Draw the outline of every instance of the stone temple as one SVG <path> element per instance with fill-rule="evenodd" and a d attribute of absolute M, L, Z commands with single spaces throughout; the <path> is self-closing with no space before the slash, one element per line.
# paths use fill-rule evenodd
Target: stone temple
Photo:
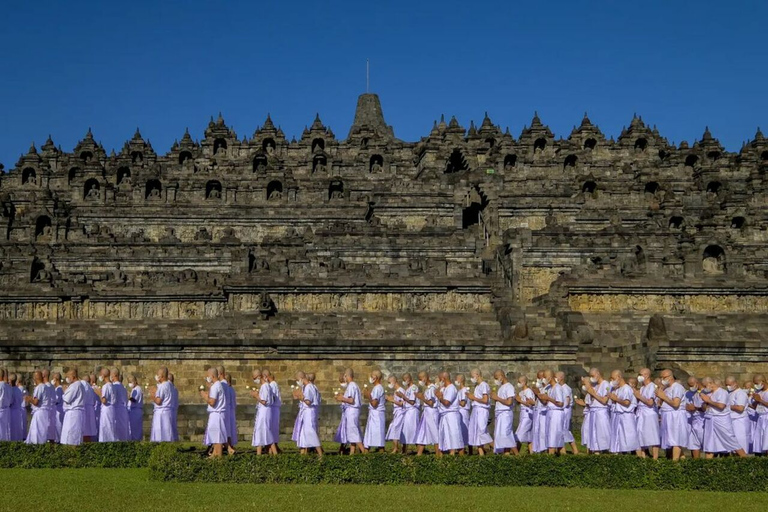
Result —
<path fill-rule="evenodd" d="M 240 137 L 220 118 L 209 123 L 199 143 L 188 132 L 162 156 L 137 132 L 119 153 L 108 154 L 89 131 L 71 152 L 61 151 L 50 139 L 38 150 L 34 145 L 0 179 L 3 230 L 0 247 L 0 364 L 26 373 L 42 365 L 59 370 L 76 364 L 81 371 L 114 364 L 148 382 L 160 364 L 168 364 L 182 393 L 181 432 L 188 438 L 199 439 L 204 409 L 196 390 L 208 365 L 221 362 L 233 373 L 240 398 L 241 435 L 249 432 L 253 400 L 245 397 L 251 369 L 260 365 L 276 371 L 286 404 L 295 370 L 315 371 L 324 400 L 331 404 L 339 372 L 351 365 L 364 380 L 373 366 L 387 373 L 445 368 L 466 373 L 473 367 L 531 373 L 542 366 L 563 369 L 574 379 L 590 366 L 628 369 L 672 367 L 681 375 L 768 372 L 768 142 L 760 132 L 737 153 L 728 153 L 707 130 L 696 143 L 673 145 L 636 116 L 614 141 L 586 118 L 565 139 L 556 137 L 537 115 L 517 138 L 502 130 L 486 115 L 479 125 L 440 121 L 418 142 L 403 142 L 385 121 L 377 95 L 363 94 L 347 137 L 341 140 L 318 118 L 291 142 L 269 117 L 250 137 Z M 323 410 L 326 433 L 334 427 L 337 407 L 328 405 Z M 284 433 L 292 427 L 291 407 L 284 407 Z"/>

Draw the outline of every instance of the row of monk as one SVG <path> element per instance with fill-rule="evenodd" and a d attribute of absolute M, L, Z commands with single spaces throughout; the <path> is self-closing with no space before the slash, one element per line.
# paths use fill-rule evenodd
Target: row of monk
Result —
<path fill-rule="evenodd" d="M 490 385 L 479 370 L 471 370 L 469 383 L 463 376 L 441 372 L 434 383 L 427 372 L 420 372 L 416 383 L 408 372 L 399 378 L 391 374 L 384 383 L 381 371 L 373 370 L 362 388 L 356 383 L 353 370 L 347 369 L 341 376 L 333 399 L 341 407 L 341 420 L 333 440 L 340 444 L 340 452 L 383 450 L 389 440 L 395 452 L 407 453 L 410 444 L 419 456 L 431 447 L 437 455 L 469 452 L 515 454 L 526 444 L 529 452 L 565 453 L 569 444 L 573 453 L 579 453 L 570 425 L 574 404 L 583 407 L 581 439 L 588 452 L 630 453 L 658 458 L 660 449 L 676 460 L 688 449 L 693 457 L 727 454 L 768 454 L 768 394 L 762 374 L 741 386 L 733 376 L 724 380 L 689 377 L 687 391 L 668 369 L 652 380 L 650 369 L 642 369 L 637 377 L 626 377 L 616 369 L 607 381 L 596 368 L 583 378 L 581 399 L 566 383 L 563 372 L 539 371 L 534 383 L 525 376 L 516 376 L 516 387 L 502 370 L 495 371 Z M 120 371 L 113 369 L 80 379 L 76 369 L 70 369 L 62 386 L 60 374 L 36 371 L 34 394 L 24 397 L 15 375 L 0 370 L 0 440 L 23 440 L 32 443 L 57 442 L 76 445 L 85 440 L 113 441 L 140 440 L 144 392 L 132 375 L 129 379 L 130 394 L 122 385 Z M 211 367 L 199 392 L 209 411 L 204 443 L 210 447 L 212 457 L 234 452 L 237 441 L 235 417 L 236 394 L 223 367 Z M 252 439 L 257 453 L 279 454 L 281 393 L 273 374 L 267 369 L 253 371 L 254 386 L 245 386 L 257 403 Z M 313 374 L 299 372 L 290 393 L 299 406 L 291 438 L 304 454 L 312 450 L 323 453 L 317 426 L 321 398 Z M 150 440 L 160 442 L 177 441 L 176 416 L 179 395 L 165 366 L 156 372 L 157 385 L 146 389 L 154 406 Z M 26 416 L 20 402 L 33 406 L 29 432 L 25 434 Z M 360 413 L 365 401 L 369 410 L 364 431 L 360 428 Z M 386 403 L 393 404 L 392 422 L 386 426 Z M 515 405 L 520 406 L 517 427 L 513 429 Z"/>

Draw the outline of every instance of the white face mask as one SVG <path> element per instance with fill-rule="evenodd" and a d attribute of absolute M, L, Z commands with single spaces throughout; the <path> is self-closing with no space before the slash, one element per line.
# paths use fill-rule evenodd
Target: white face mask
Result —
<path fill-rule="evenodd" d="M 668 387 L 670 385 L 670 381 L 667 379 L 662 379 L 662 381 L 661 382 L 664 387 Z"/>
<path fill-rule="evenodd" d="M 98 382 L 102 382 L 104 381 L 104 377 L 100 375 L 99 374 L 98 381 Z"/>
<path fill-rule="evenodd" d="M 729 392 L 732 392 L 736 390 L 737 388 L 736 386 L 731 385 L 726 387 Z"/>
<path fill-rule="evenodd" d="M 296 380 L 296 384 L 299 388 L 300 387 L 302 386 L 302 382 L 300 380 Z"/>
<path fill-rule="evenodd" d="M 389 389 L 394 389 L 395 387 L 396 386 L 392 383 L 389 383 L 388 386 Z"/>
<path fill-rule="evenodd" d="M 419 386 L 423 387 L 424 386 L 426 385 L 425 381 L 421 380 L 418 381 Z"/>
<path fill-rule="evenodd" d="M 494 379 L 494 384 L 497 386 L 501 386 L 501 381 L 497 379 Z"/>
<path fill-rule="evenodd" d="M 598 382 L 598 380 L 596 378 L 592 377 L 590 377 L 590 382 L 592 385 L 596 385 Z"/>
<path fill-rule="evenodd" d="M 408 386 L 408 385 L 407 381 L 402 381 L 402 385 L 406 387 Z"/>
<path fill-rule="evenodd" d="M 690 385 L 689 390 L 693 392 L 698 391 L 698 386 L 691 386 Z"/>
<path fill-rule="evenodd" d="M 212 379 L 209 375 L 207 378 L 206 376 L 206 382 L 210 384 L 211 382 L 212 384 Z"/>
<path fill-rule="evenodd" d="M 582 391 L 586 393 L 587 391 L 587 389 L 585 385 L 582 385 L 581 387 Z"/>
<path fill-rule="evenodd" d="M 339 385 L 343 388 L 346 388 L 348 384 L 347 382 L 343 382 Z"/>
<path fill-rule="evenodd" d="M 373 377 L 369 377 L 369 383 L 372 384 L 376 381 L 375 380 Z"/>
<path fill-rule="evenodd" d="M 470 380 L 472 384 L 477 384 L 477 378 L 473 377 L 471 377 Z"/>
<path fill-rule="evenodd" d="M 161 381 L 160 380 L 159 376 L 155 375 L 155 381 L 157 382 Z"/>
<path fill-rule="evenodd" d="M 129 387 L 132 388 L 136 385 L 133 383 L 129 383 Z"/>
<path fill-rule="evenodd" d="M 522 383 L 518 382 L 517 385 L 517 387 L 518 389 L 522 389 L 523 386 Z"/>
<path fill-rule="evenodd" d="M 67 384 L 71 384 L 72 381 L 70 377 L 66 377 L 65 380 L 65 381 Z"/>
<path fill-rule="evenodd" d="M 256 384 L 260 384 L 261 380 L 260 378 L 255 378 L 257 379 L 253 379 L 253 382 Z"/>
<path fill-rule="evenodd" d="M 638 375 L 637 380 L 638 384 L 644 384 L 645 380 L 645 377 L 642 375 Z"/>
<path fill-rule="evenodd" d="M 461 383 L 459 381 L 455 381 L 454 384 L 457 388 L 459 388 L 463 387 Z"/>
<path fill-rule="evenodd" d="M 611 387 L 615 389 L 616 387 L 617 389 L 619 385 L 619 381 L 615 380 L 612 380 L 610 383 Z"/>
<path fill-rule="evenodd" d="M 764 387 L 764 385 L 762 384 L 756 384 L 755 383 L 754 388 L 757 391 L 761 391 Z"/>

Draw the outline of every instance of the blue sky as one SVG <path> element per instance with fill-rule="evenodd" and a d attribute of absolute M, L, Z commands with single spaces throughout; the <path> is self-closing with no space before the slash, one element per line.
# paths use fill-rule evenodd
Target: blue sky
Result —
<path fill-rule="evenodd" d="M 455 115 L 465 127 L 488 111 L 493 121 L 517 135 L 536 110 L 557 136 L 566 136 L 586 111 L 607 135 L 616 136 L 636 111 L 674 142 L 699 138 L 707 125 L 729 150 L 739 150 L 742 141 L 751 138 L 760 124 L 768 132 L 768 2 L 668 1 L 458 2 L 454 1 L 220 2 L 59 2 L 37 0 L 7 6 L 0 24 L 0 159 L 9 169 L 34 140 L 40 146 L 49 134 L 66 150 L 70 151 L 90 126 L 107 149 L 119 149 L 138 127 L 161 154 L 188 128 L 199 139 L 211 115 L 222 112 L 228 124 L 249 137 L 269 112 L 289 137 L 300 134 L 317 113 L 343 139 L 351 124 L 357 95 L 365 91 L 365 59 L 371 60 L 371 91 L 380 93 L 386 118 L 398 137 L 411 141 L 428 134 L 435 118 Z"/>

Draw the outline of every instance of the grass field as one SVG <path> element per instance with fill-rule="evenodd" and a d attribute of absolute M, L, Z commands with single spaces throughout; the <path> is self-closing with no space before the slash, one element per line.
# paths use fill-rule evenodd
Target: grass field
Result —
<path fill-rule="evenodd" d="M 768 493 L 715 493 L 680 491 L 626 491 L 550 488 L 484 488 L 420 486 L 295 485 L 203 484 L 164 483 L 148 480 L 148 469 L 78 469 L 44 470 L 0 470 L 1 487 L 0 510 L 110 511 L 179 510 L 223 510 L 229 512 L 254 509 L 298 512 L 308 510 L 341 512 L 346 511 L 404 512 L 445 510 L 450 511 L 562 511 L 673 510 L 677 512 L 695 511 L 736 510 L 740 512 L 765 511 L 768 506 Z"/>

